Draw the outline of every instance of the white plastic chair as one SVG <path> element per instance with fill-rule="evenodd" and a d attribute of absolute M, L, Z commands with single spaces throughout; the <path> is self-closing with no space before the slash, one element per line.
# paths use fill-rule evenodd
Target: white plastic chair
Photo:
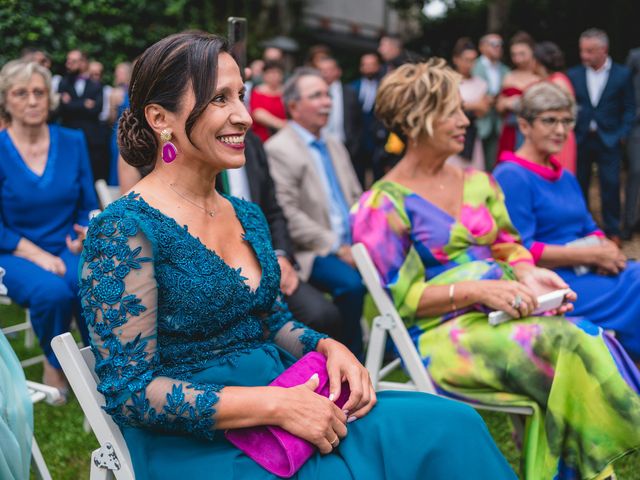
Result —
<path fill-rule="evenodd" d="M 95 187 L 102 209 L 104 209 L 111 203 L 121 197 L 119 187 L 115 186 L 109 186 L 104 179 L 99 179 L 95 181 Z"/>
<path fill-rule="evenodd" d="M 89 347 L 79 349 L 74 339 L 70 333 L 64 333 L 53 338 L 51 345 L 87 419 L 100 445 L 98 449 L 92 452 L 90 480 L 105 480 L 109 479 L 126 480 L 134 480 L 133 468 L 129 452 L 123 436 L 119 428 L 102 408 L 105 404 L 104 396 L 97 391 L 97 377 L 94 371 L 95 359 Z"/>
<path fill-rule="evenodd" d="M 352 253 L 358 269 L 370 294 L 379 312 L 378 316 L 374 318 L 369 338 L 365 365 L 370 374 L 371 380 L 376 390 L 394 390 L 417 391 L 438 395 L 418 352 L 393 302 L 382 286 L 381 278 L 364 244 L 359 243 L 352 246 Z M 523 429 L 522 416 L 532 415 L 533 411 L 530 407 L 506 406 L 478 403 L 464 402 L 477 409 L 497 411 L 511 414 L 517 435 L 522 438 Z M 400 366 L 402 361 L 411 380 L 403 383 L 384 380 L 389 374 Z M 387 337 L 391 338 L 400 356 L 383 366 Z"/>

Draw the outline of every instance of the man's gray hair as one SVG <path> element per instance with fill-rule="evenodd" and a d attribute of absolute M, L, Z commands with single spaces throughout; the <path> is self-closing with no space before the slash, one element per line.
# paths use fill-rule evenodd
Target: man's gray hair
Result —
<path fill-rule="evenodd" d="M 597 39 L 601 44 L 607 48 L 609 47 L 609 38 L 606 32 L 600 29 L 596 28 L 590 28 L 585 31 L 580 35 L 580 39 Z"/>
<path fill-rule="evenodd" d="M 569 111 L 574 118 L 576 114 L 576 105 L 572 96 L 567 92 L 557 85 L 550 82 L 540 82 L 526 89 L 524 93 L 520 98 L 517 112 L 519 116 L 530 122 L 543 113 L 549 111 Z"/>
<path fill-rule="evenodd" d="M 313 76 L 323 79 L 320 73 L 317 69 L 310 67 L 297 67 L 289 78 L 288 78 L 283 87 L 283 101 L 287 115 L 289 116 L 289 110 L 288 106 L 290 102 L 296 101 L 300 100 L 300 92 L 298 87 L 299 81 L 302 77 L 309 76 Z"/>

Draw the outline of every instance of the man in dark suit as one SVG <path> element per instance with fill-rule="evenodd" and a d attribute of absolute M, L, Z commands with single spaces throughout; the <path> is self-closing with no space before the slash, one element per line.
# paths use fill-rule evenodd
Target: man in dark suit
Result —
<path fill-rule="evenodd" d="M 271 234 L 273 247 L 276 253 L 281 271 L 281 289 L 285 295 L 285 299 L 292 313 L 297 320 L 340 341 L 343 340 L 342 320 L 338 308 L 317 289 L 300 279 L 294 267 L 294 247 L 288 231 L 287 221 L 275 195 L 275 187 L 270 174 L 267 157 L 260 140 L 250 129 L 245 135 L 245 152 L 246 162 L 244 168 L 229 170 L 216 177 L 216 188 L 220 191 L 251 201 L 259 205 L 266 218 Z"/>
<path fill-rule="evenodd" d="M 621 148 L 622 144 L 630 132 L 635 118 L 635 105 L 633 87 L 629 69 L 612 61 L 608 54 L 609 37 L 603 30 L 589 29 L 582 34 L 579 41 L 580 55 L 583 64 L 569 70 L 568 75 L 575 90 L 578 107 L 578 114 L 575 131 L 578 148 L 578 158 L 577 175 L 584 195 L 587 200 L 593 162 L 598 165 L 600 184 L 603 222 L 606 234 L 616 243 L 620 244 L 620 168 L 622 153 Z"/>
<path fill-rule="evenodd" d="M 374 111 L 376 94 L 380 82 L 382 62 L 377 52 L 370 52 L 362 55 L 360 61 L 360 72 L 361 76 L 350 84 L 356 93 L 359 100 L 362 123 L 362 133 L 356 158 L 352 158 L 357 175 L 362 187 L 366 189 L 365 180 L 365 173 L 368 168 L 373 169 L 373 181 L 377 180 L 385 174 L 383 166 L 384 146 L 388 135 L 382 124 L 375 116 Z"/>
<path fill-rule="evenodd" d="M 360 143 L 360 139 L 362 131 L 362 122 L 357 94 L 351 87 L 341 82 L 342 71 L 335 58 L 327 57 L 318 61 L 318 68 L 322 77 L 329 86 L 332 103 L 331 112 L 326 126 L 322 131 L 340 139 L 347 149 L 352 160 L 356 157 Z"/>
<path fill-rule="evenodd" d="M 66 127 L 83 130 L 89 149 L 94 179 L 106 179 L 108 175 L 109 162 L 105 135 L 98 118 L 103 107 L 103 89 L 101 84 L 90 79 L 87 75 L 88 63 L 86 54 L 78 50 L 72 50 L 67 55 L 66 67 L 67 73 L 60 81 L 58 88 L 60 96 L 60 104 L 58 112 L 62 125 Z"/>

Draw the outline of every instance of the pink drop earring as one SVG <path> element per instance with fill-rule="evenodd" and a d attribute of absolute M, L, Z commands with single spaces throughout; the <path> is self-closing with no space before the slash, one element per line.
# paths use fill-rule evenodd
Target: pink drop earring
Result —
<path fill-rule="evenodd" d="M 162 158 L 165 163 L 171 163 L 176 159 L 178 151 L 174 144 L 171 141 L 172 135 L 170 130 L 165 129 L 160 133 L 160 138 L 163 143 L 162 150 Z"/>

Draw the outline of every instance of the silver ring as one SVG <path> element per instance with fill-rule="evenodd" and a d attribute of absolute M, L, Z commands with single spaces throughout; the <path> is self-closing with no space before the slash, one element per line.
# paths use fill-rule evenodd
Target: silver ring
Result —
<path fill-rule="evenodd" d="M 522 298 L 520 295 L 516 295 L 514 299 L 511 304 L 511 305 L 514 309 L 519 310 L 522 304 L 523 299 Z"/>

